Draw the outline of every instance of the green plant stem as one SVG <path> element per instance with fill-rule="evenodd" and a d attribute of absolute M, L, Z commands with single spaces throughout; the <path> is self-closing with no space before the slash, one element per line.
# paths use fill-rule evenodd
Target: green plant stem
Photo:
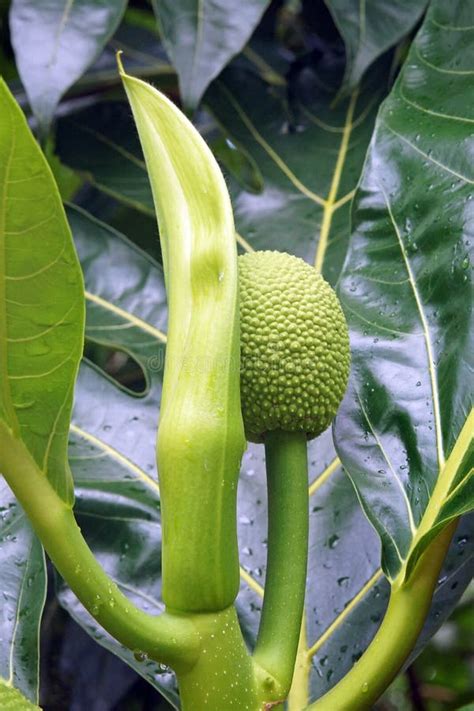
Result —
<path fill-rule="evenodd" d="M 191 616 L 199 634 L 201 649 L 199 660 L 194 667 L 178 675 L 181 703 L 183 711 L 260 711 L 264 708 L 264 681 L 260 690 L 257 681 L 257 677 L 253 663 L 242 636 L 235 609 L 231 607 L 215 613 L 193 613 Z M 270 686 L 274 680 L 268 679 Z"/>
<path fill-rule="evenodd" d="M 119 589 L 96 560 L 80 531 L 71 508 L 57 495 L 44 474 L 40 471 L 21 441 L 14 436 L 4 423 L 0 423 L 0 468 L 56 568 L 88 611 L 110 634 L 127 647 L 177 669 L 185 669 L 195 663 L 198 655 L 199 642 L 196 630 L 191 620 L 166 612 L 159 616 L 150 615 L 137 608 Z"/>
<path fill-rule="evenodd" d="M 453 534 L 458 520 L 452 522 L 435 537 L 420 559 L 408 582 L 393 585 L 388 607 L 382 623 L 372 642 L 360 659 L 339 683 L 316 702 L 307 707 L 307 711 L 364 711 L 370 709 L 396 676 L 414 647 L 430 608 L 433 592 Z"/>
<path fill-rule="evenodd" d="M 266 580 L 261 622 L 254 656 L 255 662 L 270 673 L 281 686 L 281 697 L 286 697 L 291 686 L 304 606 L 308 545 L 308 487 L 307 446 L 305 433 L 274 431 L 266 435 L 265 444 L 268 490 L 268 552 Z"/>

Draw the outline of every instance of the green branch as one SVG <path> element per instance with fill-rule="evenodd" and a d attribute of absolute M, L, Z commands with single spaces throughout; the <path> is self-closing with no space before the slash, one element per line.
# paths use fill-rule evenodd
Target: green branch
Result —
<path fill-rule="evenodd" d="M 343 679 L 321 698 L 307 708 L 307 711 L 364 711 L 370 709 L 396 676 L 414 647 L 428 614 L 437 580 L 457 523 L 453 521 L 432 541 L 420 559 L 408 582 L 393 586 L 387 610 L 380 628 L 364 654 Z"/>

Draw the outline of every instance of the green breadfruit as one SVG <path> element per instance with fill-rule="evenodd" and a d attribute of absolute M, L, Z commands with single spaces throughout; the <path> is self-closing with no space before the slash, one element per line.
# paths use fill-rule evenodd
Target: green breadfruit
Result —
<path fill-rule="evenodd" d="M 243 418 L 248 439 L 256 442 L 263 441 L 265 432 L 277 429 L 306 432 L 310 440 L 328 427 L 335 415 L 346 389 L 350 365 L 349 337 L 346 321 L 335 292 L 315 269 L 302 260 L 289 254 L 272 251 L 262 251 L 239 256 L 241 339 L 241 395 Z"/>

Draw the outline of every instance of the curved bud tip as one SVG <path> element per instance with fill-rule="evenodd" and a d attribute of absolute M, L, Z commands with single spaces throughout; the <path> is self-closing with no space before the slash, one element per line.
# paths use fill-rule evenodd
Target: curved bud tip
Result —
<path fill-rule="evenodd" d="M 121 57 L 123 53 L 123 51 L 121 50 L 117 50 L 116 55 L 116 60 L 118 68 L 119 74 L 124 77 L 126 73 L 125 73 Z"/>

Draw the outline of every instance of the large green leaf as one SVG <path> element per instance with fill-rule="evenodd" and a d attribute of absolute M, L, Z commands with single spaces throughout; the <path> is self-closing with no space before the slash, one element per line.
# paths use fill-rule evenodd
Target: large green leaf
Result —
<path fill-rule="evenodd" d="M 428 0 L 379 0 L 372 2 L 365 0 L 325 0 L 337 27 L 344 41 L 346 50 L 346 67 L 343 85 L 343 91 L 352 90 L 360 81 L 365 72 L 376 59 L 402 39 L 415 27 L 426 7 Z"/>
<path fill-rule="evenodd" d="M 331 108 L 337 90 L 339 74 L 307 65 L 299 76 L 293 77 L 289 89 L 292 102 L 288 105 L 284 88 L 272 88 L 255 72 L 252 66 L 246 64 L 228 70 L 212 85 L 204 99 L 227 136 L 239 147 L 243 147 L 256 163 L 263 179 L 265 189 L 258 195 L 251 194 L 236 183 L 231 184 L 237 229 L 251 249 L 282 249 L 302 257 L 315 265 L 332 284 L 336 282 L 345 256 L 349 234 L 349 208 L 371 133 L 377 108 L 383 96 L 386 77 L 382 71 L 377 71 L 362 87 L 355 90 L 349 99 Z"/>
<path fill-rule="evenodd" d="M 208 85 L 221 71 L 225 66 L 244 46 L 257 25 L 270 0 L 241 0 L 237 11 L 231 8 L 226 0 L 211 1 L 207 0 L 152 0 L 155 12 L 166 49 L 178 73 L 181 96 L 185 106 L 192 109 L 196 107 Z"/>
<path fill-rule="evenodd" d="M 44 556 L 42 547 L 25 518 L 24 514 L 4 480 L 0 476 L 0 587 L 2 594 L 0 621 L 0 708 L 9 708 L 2 695 L 2 679 L 11 687 L 15 687 L 33 702 L 38 702 L 39 686 L 39 628 L 46 595 L 46 570 Z"/>
<path fill-rule="evenodd" d="M 67 462 L 67 442 L 74 381 L 82 351 L 84 309 L 82 276 L 62 204 L 49 167 L 28 128 L 25 118 L 4 83 L 0 80 L 0 108 L 2 115 L 0 130 L 0 189 L 2 198 L 0 216 L 0 425 L 23 441 L 37 465 L 61 498 L 70 502 L 73 496 L 72 481 Z M 0 455 L 0 469 L 4 466 Z"/>
<path fill-rule="evenodd" d="M 65 501 L 71 503 L 73 496 L 73 484 L 67 460 L 68 433 L 74 381 L 82 351 L 83 297 L 82 276 L 59 195 L 47 163 L 29 130 L 25 118 L 4 83 L 0 80 L 0 186 L 1 196 L 0 221 L 0 430 L 2 438 L 0 469 L 11 482 L 23 474 L 23 462 L 18 460 L 14 469 L 8 464 L 11 445 L 21 440 L 50 484 Z M 3 595 L 1 627 L 0 675 L 8 684 L 2 691 L 2 704 L 20 704 L 9 686 L 17 687 L 29 698 L 36 701 L 38 696 L 39 626 L 45 598 L 46 580 L 43 550 L 2 477 L 0 483 L 1 584 Z"/>
<path fill-rule="evenodd" d="M 439 526 L 473 508 L 474 419 L 472 386 L 473 352 L 472 294 L 470 280 L 472 202 L 474 178 L 471 161 L 474 92 L 471 76 L 474 69 L 474 7 L 462 2 L 434 2 L 412 47 L 401 75 L 380 113 L 355 204 L 354 221 L 355 230 L 340 287 L 340 295 L 350 323 L 353 358 L 353 381 L 337 421 L 336 434 L 337 446 L 367 514 L 383 541 L 383 569 L 392 580 L 402 571 L 408 576 L 417 558 Z"/>
<path fill-rule="evenodd" d="M 126 0 L 111 2 L 107 0 L 53 0 L 45 4 L 29 0 L 13 0 L 10 15 L 11 38 L 19 72 L 33 110 L 43 133 L 47 132 L 57 105 L 65 92 L 83 73 L 101 51 L 119 23 L 126 6 Z"/>

